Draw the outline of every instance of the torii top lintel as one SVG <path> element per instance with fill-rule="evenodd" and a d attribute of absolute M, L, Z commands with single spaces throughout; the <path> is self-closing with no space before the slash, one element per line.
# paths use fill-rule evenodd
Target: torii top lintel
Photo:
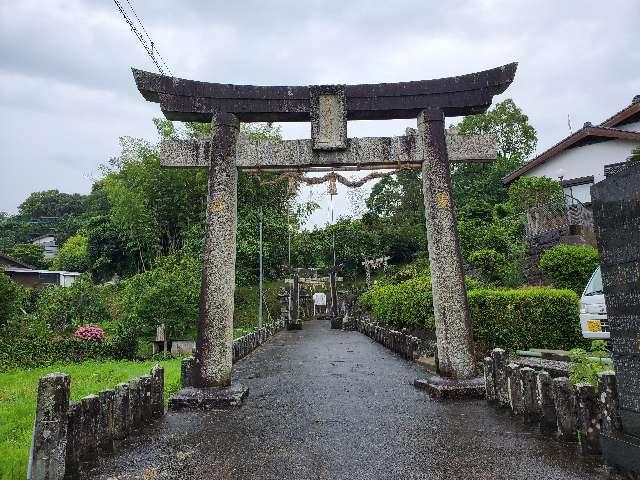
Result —
<path fill-rule="evenodd" d="M 314 90 L 335 90 L 344 92 L 347 120 L 375 120 L 416 118 L 421 111 L 427 109 L 440 109 L 445 116 L 458 116 L 482 113 L 490 106 L 493 96 L 501 93 L 512 83 L 517 67 L 517 62 L 483 71 L 454 77 L 408 82 L 352 85 L 317 86 L 258 86 L 211 83 L 177 78 L 134 69 L 133 74 L 138 89 L 147 101 L 160 103 L 161 109 L 167 119 L 181 121 L 210 122 L 214 111 L 236 114 L 241 122 L 266 122 L 309 121 L 312 109 L 311 100 Z"/>

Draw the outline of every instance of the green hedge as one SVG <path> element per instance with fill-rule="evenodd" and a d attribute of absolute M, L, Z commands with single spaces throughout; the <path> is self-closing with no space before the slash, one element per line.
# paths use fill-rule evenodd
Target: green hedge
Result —
<path fill-rule="evenodd" d="M 500 347 L 510 351 L 531 348 L 570 349 L 583 344 L 579 321 L 579 306 L 577 294 L 569 290 L 560 290 L 549 288 L 532 288 L 519 290 L 477 290 L 468 292 L 468 297 L 476 344 L 476 348 L 479 353 L 484 353 L 495 347 Z"/>
<path fill-rule="evenodd" d="M 468 297 L 478 355 L 482 355 L 492 348 L 499 347 L 512 351 L 529 348 L 569 349 L 583 344 L 579 322 L 578 296 L 570 290 L 558 290 L 550 288 L 536 288 L 516 290 L 478 288 L 478 284 L 468 282 Z M 359 303 L 370 311 L 376 321 L 394 328 L 421 328 L 434 331 L 433 303 L 430 278 L 421 277 L 393 285 L 376 285 L 359 297 Z"/>
<path fill-rule="evenodd" d="M 109 342 L 91 342 L 69 337 L 52 340 L 45 337 L 34 338 L 0 339 L 0 372 L 16 368 L 33 368 L 58 362 L 73 363 L 92 359 L 96 360 L 114 358 L 114 345 Z"/>

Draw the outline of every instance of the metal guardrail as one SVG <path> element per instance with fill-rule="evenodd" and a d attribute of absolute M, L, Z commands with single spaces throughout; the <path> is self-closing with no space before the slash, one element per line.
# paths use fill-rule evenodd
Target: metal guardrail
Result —
<path fill-rule="evenodd" d="M 538 236 L 546 232 L 575 225 L 580 226 L 587 231 L 593 231 L 593 215 L 592 211 L 573 196 L 565 194 L 563 204 L 551 203 L 531 208 L 526 211 L 525 237 L 530 238 Z"/>

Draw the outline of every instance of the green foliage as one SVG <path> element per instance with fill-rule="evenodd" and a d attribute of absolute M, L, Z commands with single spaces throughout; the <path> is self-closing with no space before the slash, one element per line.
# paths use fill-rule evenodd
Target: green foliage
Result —
<path fill-rule="evenodd" d="M 89 269 L 88 241 L 87 237 L 79 234 L 71 237 L 65 242 L 51 262 L 51 269 L 56 270 L 83 272 Z"/>
<path fill-rule="evenodd" d="M 124 361 L 90 361 L 78 364 L 56 364 L 48 367 L 25 370 L 14 370 L 0 374 L 0 452 L 0 478 L 9 480 L 26 478 L 29 452 L 36 401 L 37 389 L 39 378 L 51 372 L 64 372 L 71 376 L 71 400 L 77 400 L 89 394 L 93 394 L 149 372 L 155 363 L 159 363 L 165 368 L 165 401 L 178 389 L 180 374 L 180 359 L 172 359 L 167 361 L 128 362 Z"/>
<path fill-rule="evenodd" d="M 557 288 L 569 289 L 579 294 L 582 293 L 589 279 L 598 265 L 599 264 L 598 253 L 596 249 L 590 246 L 574 245 L 568 245 L 562 244 L 545 251 L 540 258 L 539 265 L 540 269 L 552 279 L 553 285 Z"/>
<path fill-rule="evenodd" d="M 531 177 L 522 177 L 510 185 L 508 192 L 510 201 L 519 211 L 524 211 L 531 208 L 543 205 L 553 205 L 562 206 L 564 203 L 564 195 L 562 187 L 558 181 L 544 176 L 535 176 Z"/>
<path fill-rule="evenodd" d="M 640 146 L 639 146 L 632 150 L 632 151 L 630 155 L 626 160 L 630 163 L 640 163 Z"/>
<path fill-rule="evenodd" d="M 35 317 L 56 334 L 71 334 L 79 326 L 92 324 L 101 325 L 110 320 L 110 316 L 102 296 L 101 287 L 95 285 L 89 275 L 81 275 L 70 287 L 63 287 L 55 285 L 50 285 L 43 289 L 36 302 Z"/>
<path fill-rule="evenodd" d="M 179 338 L 194 330 L 197 317 L 200 288 L 201 264 L 198 259 L 192 257 L 168 256 L 157 261 L 155 267 L 121 282 L 118 287 L 114 304 L 116 323 L 115 336 L 122 341 L 124 350 L 131 349 L 135 338 L 152 336 L 157 326 L 163 323 L 167 326 L 169 337 Z"/>
<path fill-rule="evenodd" d="M 484 248 L 485 249 L 475 250 L 469 256 L 469 263 L 478 270 L 483 280 L 492 283 L 498 282 L 502 276 L 503 270 L 508 267 L 506 258 L 504 254 L 498 252 L 494 249 Z"/>
<path fill-rule="evenodd" d="M 537 137 L 535 129 L 528 122 L 528 118 L 512 99 L 506 99 L 491 107 L 486 113 L 468 116 L 457 126 L 460 133 L 490 133 L 496 136 L 498 143 L 498 153 L 499 157 L 525 159 L 534 151 L 537 143 Z"/>
<path fill-rule="evenodd" d="M 567 290 L 558 290 L 547 288 L 536 288 L 517 290 L 483 288 L 476 282 L 467 281 L 468 297 L 477 351 L 479 355 L 495 347 L 500 347 L 512 351 L 529 348 L 567 349 L 580 344 L 582 339 L 578 317 L 578 299 L 575 293 Z M 419 277 L 396 284 L 378 284 L 360 296 L 359 304 L 369 309 L 376 321 L 398 328 L 406 327 L 433 330 L 433 302 L 429 277 Z"/>
<path fill-rule="evenodd" d="M 34 192 L 18 206 L 19 214 L 33 218 L 52 217 L 61 217 L 71 214 L 81 214 L 84 210 L 84 196 L 79 194 L 69 194 L 60 192 L 57 190 L 50 190 L 46 191 Z"/>
<path fill-rule="evenodd" d="M 43 246 L 30 243 L 18 243 L 9 248 L 4 252 L 9 256 L 28 264 L 37 268 L 42 267 L 45 263 Z"/>
<path fill-rule="evenodd" d="M 481 289 L 469 291 L 468 298 L 477 350 L 478 354 L 482 354 L 498 346 L 509 351 L 531 348 L 568 349 L 583 342 L 580 327 L 578 298 L 574 292 L 547 288 L 530 288 L 518 290 L 495 290 Z"/>
<path fill-rule="evenodd" d="M 431 280 L 429 276 L 420 276 L 397 284 L 377 284 L 369 290 L 362 294 L 358 300 L 359 304 L 370 309 L 377 322 L 396 328 L 421 328 L 429 330 L 434 330 L 433 303 Z"/>
<path fill-rule="evenodd" d="M 23 290 L 18 284 L 13 281 L 5 274 L 0 272 L 0 338 L 2 336 L 14 318 L 18 314 L 23 296 Z"/>
<path fill-rule="evenodd" d="M 308 267 L 327 267 L 333 265 L 333 240 L 335 235 L 335 242 L 336 264 L 343 264 L 345 272 L 354 272 L 362 270 L 361 263 L 364 256 L 381 254 L 382 252 L 379 235 L 367 228 L 361 220 L 340 219 L 334 224 L 321 229 L 300 232 L 292 240 L 292 262 L 296 265 Z"/>
<path fill-rule="evenodd" d="M 570 379 L 573 384 L 582 383 L 588 383 L 592 385 L 596 385 L 598 380 L 598 373 L 605 371 L 612 370 L 613 366 L 609 363 L 605 362 L 604 359 L 608 358 L 609 354 L 606 342 L 602 340 L 594 340 L 591 345 L 590 353 L 582 348 L 575 348 L 570 351 L 570 361 L 571 359 Z"/>

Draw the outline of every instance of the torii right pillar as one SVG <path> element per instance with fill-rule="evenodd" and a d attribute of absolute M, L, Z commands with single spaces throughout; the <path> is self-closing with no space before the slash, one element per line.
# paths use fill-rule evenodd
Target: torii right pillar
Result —
<path fill-rule="evenodd" d="M 484 392 L 484 382 L 476 373 L 474 345 L 464 278 L 464 273 L 452 193 L 450 169 L 445 140 L 444 115 L 440 109 L 423 110 L 418 117 L 418 155 L 422 156 L 423 190 L 432 286 L 437 345 L 438 375 L 415 381 L 417 387 L 425 388 L 435 399 L 483 397 Z"/>

